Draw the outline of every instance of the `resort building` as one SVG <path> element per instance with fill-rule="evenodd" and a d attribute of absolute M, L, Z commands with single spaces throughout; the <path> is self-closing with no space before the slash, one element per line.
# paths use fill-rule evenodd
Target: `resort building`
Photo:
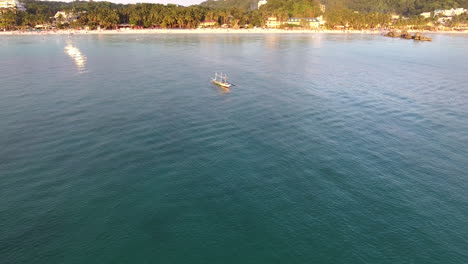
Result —
<path fill-rule="evenodd" d="M 322 26 L 326 24 L 326 20 L 322 17 L 324 16 L 322 15 L 316 18 L 318 21 L 320 26 Z"/>
<path fill-rule="evenodd" d="M 26 11 L 26 9 L 24 5 L 18 1 L 16 0 L 0 0 L 0 12 L 6 10 L 11 10 Z"/>
<path fill-rule="evenodd" d="M 256 8 L 259 8 L 263 5 L 267 4 L 267 0 L 260 0 L 258 3 L 258 7 Z"/>
<path fill-rule="evenodd" d="M 460 15 L 468 11 L 467 10 L 467 9 L 462 8 L 458 8 L 456 9 L 452 8 L 452 9 L 445 10 L 439 9 L 440 10 L 435 10 L 434 13 L 435 16 L 439 15 L 440 16 L 444 16 L 448 17 Z"/>
<path fill-rule="evenodd" d="M 325 13 L 326 9 L 326 6 L 323 4 L 319 4 L 319 7 L 322 13 Z"/>
<path fill-rule="evenodd" d="M 323 25 L 327 23 L 326 22 L 323 18 L 323 16 L 320 16 L 316 18 L 290 18 L 286 21 L 280 21 L 275 17 L 268 17 L 268 18 L 265 23 L 267 28 L 278 28 L 282 25 L 284 24 L 295 25 L 300 27 L 309 28 L 318 28 Z"/>
<path fill-rule="evenodd" d="M 452 21 L 452 17 L 439 17 L 437 21 L 442 24 L 444 24 L 450 21 Z"/>
<path fill-rule="evenodd" d="M 66 12 L 64 11 L 59 11 L 54 15 L 54 19 L 58 22 L 63 23 L 69 23 L 77 20 L 79 16 L 78 14 Z"/>
<path fill-rule="evenodd" d="M 199 27 L 212 27 L 216 25 L 218 23 L 214 20 L 206 20 L 202 22 L 200 22 Z"/>
<path fill-rule="evenodd" d="M 117 27 L 119 29 L 130 30 L 132 27 L 132 25 L 127 23 L 122 23 L 124 24 L 118 24 Z"/>
<path fill-rule="evenodd" d="M 347 30 L 352 29 L 349 24 L 349 23 L 344 24 L 346 25 L 335 25 L 334 28 L 336 30 Z"/>
<path fill-rule="evenodd" d="M 425 18 L 429 18 L 431 16 L 431 12 L 424 12 L 419 15 Z"/>
<path fill-rule="evenodd" d="M 450 17 L 461 15 L 468 12 L 468 10 L 463 8 L 459 8 L 455 9 L 453 8 L 451 9 L 444 10 L 442 9 L 434 10 L 434 16 L 438 16 L 448 18 L 450 18 L 449 20 L 452 18 Z M 431 16 L 431 12 L 425 12 L 420 14 L 420 16 L 422 16 L 425 18 L 430 18 Z M 447 21 L 447 19 L 443 19 L 443 21 Z"/>
<path fill-rule="evenodd" d="M 286 23 L 289 24 L 305 27 L 315 28 L 319 28 L 320 24 L 320 22 L 318 19 L 314 18 L 289 18 Z"/>
<path fill-rule="evenodd" d="M 461 15 L 465 13 L 468 13 L 468 10 L 463 8 L 456 8 L 458 9 L 454 9 L 453 14 L 456 15 Z"/>
<path fill-rule="evenodd" d="M 33 28 L 40 30 L 49 29 L 54 28 L 52 25 L 48 24 L 39 24 L 37 25 Z"/>
<path fill-rule="evenodd" d="M 266 27 L 269 28 L 278 28 L 282 23 L 275 17 L 268 17 L 268 19 L 266 21 Z"/>

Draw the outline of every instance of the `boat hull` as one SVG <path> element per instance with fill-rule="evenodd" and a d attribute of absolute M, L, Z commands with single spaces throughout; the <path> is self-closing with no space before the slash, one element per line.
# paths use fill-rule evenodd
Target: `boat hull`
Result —
<path fill-rule="evenodd" d="M 232 84 L 218 81 L 216 80 L 212 80 L 213 83 L 219 86 L 227 88 L 231 87 Z"/>

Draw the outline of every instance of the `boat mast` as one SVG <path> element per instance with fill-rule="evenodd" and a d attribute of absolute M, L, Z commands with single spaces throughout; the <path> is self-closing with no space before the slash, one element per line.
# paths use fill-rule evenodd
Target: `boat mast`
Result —
<path fill-rule="evenodd" d="M 227 78 L 228 78 L 226 74 L 223 75 L 222 71 L 219 75 L 216 71 L 215 73 L 215 77 L 214 80 L 217 81 L 227 83 Z"/>

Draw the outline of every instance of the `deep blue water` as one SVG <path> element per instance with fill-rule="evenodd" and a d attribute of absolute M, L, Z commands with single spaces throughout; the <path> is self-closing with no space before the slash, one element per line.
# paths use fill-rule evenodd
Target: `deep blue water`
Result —
<path fill-rule="evenodd" d="M 0 36 L 0 263 L 380 263 L 468 263 L 468 35 L 434 35 L 434 43 L 425 43 L 367 35 L 299 35 L 155 35 L 13 36 Z M 236 86 L 225 91 L 210 84 L 209 77 L 216 71 L 226 72 Z"/>

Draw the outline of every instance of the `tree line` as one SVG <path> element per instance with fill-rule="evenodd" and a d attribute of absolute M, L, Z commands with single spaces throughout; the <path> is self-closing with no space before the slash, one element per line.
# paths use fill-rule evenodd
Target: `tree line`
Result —
<path fill-rule="evenodd" d="M 78 15 L 79 18 L 66 24 L 61 23 L 57 23 L 57 27 L 64 27 L 79 28 L 88 27 L 93 30 L 99 27 L 106 29 L 116 28 L 120 24 L 130 24 L 135 27 L 148 28 L 154 27 L 169 28 L 196 28 L 202 21 L 209 20 L 215 20 L 219 25 L 228 24 L 232 27 L 239 27 L 257 20 L 254 19 L 252 13 L 239 8 L 223 8 L 217 9 L 196 5 L 188 7 L 170 4 L 166 5 L 145 3 L 139 4 L 116 4 L 108 2 L 73 2 L 69 3 L 59 2 L 25 1 L 26 11 L 23 12 L 11 10 L 5 11 L 0 14 L 0 27 L 8 29 L 13 29 L 33 27 L 37 25 L 49 24 L 62 21 L 54 21 L 54 16 L 58 11 L 62 11 Z M 64 18 L 59 20 L 65 21 L 68 19 Z"/>
<path fill-rule="evenodd" d="M 218 25 L 227 25 L 232 28 L 249 27 L 264 27 L 266 19 L 271 16 L 277 17 L 281 22 L 293 17 L 316 17 L 323 14 L 327 22 L 327 27 L 332 28 L 339 25 L 347 25 L 355 29 L 360 29 L 391 26 L 390 25 L 404 26 L 409 24 L 424 25 L 437 18 L 424 19 L 416 15 L 405 20 L 393 21 L 390 16 L 390 12 L 376 12 L 373 7 L 365 11 L 356 11 L 343 4 L 344 1 L 354 1 L 355 5 L 365 3 L 371 0 L 318 0 L 269 0 L 267 4 L 257 9 L 251 9 L 236 5 L 213 7 L 206 4 L 188 6 L 153 4 L 146 3 L 138 4 L 116 4 L 108 2 L 52 2 L 25 0 L 26 10 L 23 12 L 10 10 L 0 13 L 0 27 L 8 30 L 32 28 L 38 25 L 51 24 L 55 22 L 58 28 L 84 28 L 95 29 L 99 27 L 105 29 L 114 29 L 120 24 L 130 24 L 134 27 L 143 28 L 196 28 L 204 21 L 213 21 Z M 78 18 L 70 21 L 60 17 L 56 20 L 53 18 L 57 11 L 64 11 L 69 13 L 78 14 Z M 380 3 L 392 1 L 398 2 L 402 0 L 372 0 L 378 7 Z M 455 19 L 454 23 L 467 23 L 465 16 Z M 320 10 L 320 3 L 328 3 L 325 14 Z M 457 7 L 462 0 L 445 0 L 455 2 L 453 7 Z M 245 7 L 252 0 L 242 0 Z M 408 3 L 424 0 L 404 0 Z M 436 0 L 427 0 L 426 2 L 436 3 Z M 229 3 L 237 0 L 225 0 Z M 223 4 L 225 1 L 216 1 Z"/>
<path fill-rule="evenodd" d="M 348 9 L 362 13 L 393 13 L 406 16 L 412 16 L 417 15 L 423 12 L 429 12 L 437 9 L 464 8 L 468 8 L 468 0 L 320 0 L 320 3 L 332 8 L 338 7 Z M 208 0 L 200 4 L 204 6 L 220 8 L 239 7 L 254 10 L 257 6 L 258 0 L 226 0 L 222 1 L 214 0 Z M 279 1 L 269 0 L 268 2 L 277 2 Z M 286 0 L 283 2 L 291 2 Z"/>
<path fill-rule="evenodd" d="M 468 0 L 321 0 L 329 6 L 338 6 L 345 7 L 352 10 L 362 12 L 368 12 L 391 13 L 407 16 L 413 16 L 418 15 L 423 12 L 429 12 L 438 9 L 447 9 L 461 7 L 468 8 Z"/>

